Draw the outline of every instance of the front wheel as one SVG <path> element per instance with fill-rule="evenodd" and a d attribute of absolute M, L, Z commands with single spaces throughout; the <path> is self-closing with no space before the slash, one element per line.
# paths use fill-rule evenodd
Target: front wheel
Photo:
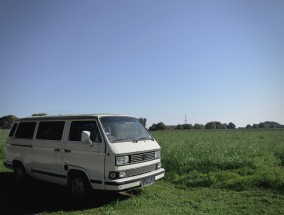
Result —
<path fill-rule="evenodd" d="M 86 197 L 90 190 L 90 185 L 86 179 L 86 178 L 80 175 L 79 175 L 71 178 L 70 185 L 70 190 L 73 196 L 74 197 L 80 199 Z"/>

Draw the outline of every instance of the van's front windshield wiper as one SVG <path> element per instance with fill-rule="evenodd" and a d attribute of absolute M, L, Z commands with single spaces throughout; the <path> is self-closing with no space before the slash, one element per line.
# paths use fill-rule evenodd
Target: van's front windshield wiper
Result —
<path fill-rule="evenodd" d="M 138 141 L 145 140 L 150 140 L 154 141 L 154 139 L 150 137 L 139 137 L 141 138 L 134 139 L 122 138 L 113 140 L 112 143 L 121 142 L 132 141 L 133 143 L 137 143 Z"/>
<path fill-rule="evenodd" d="M 150 137 L 140 137 L 142 138 L 133 139 L 133 142 L 136 143 L 139 141 L 144 140 L 150 140 L 154 141 L 154 139 Z"/>
<path fill-rule="evenodd" d="M 116 139 L 111 142 L 113 143 L 118 142 L 122 142 L 120 141 L 124 142 L 128 141 L 132 141 L 132 139 L 128 139 L 123 138 L 119 139 Z"/>

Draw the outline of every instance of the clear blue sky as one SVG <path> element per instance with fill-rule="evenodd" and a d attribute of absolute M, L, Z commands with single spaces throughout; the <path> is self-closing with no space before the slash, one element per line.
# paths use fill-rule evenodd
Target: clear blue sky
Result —
<path fill-rule="evenodd" d="M 238 126 L 270 120 L 284 124 L 284 0 L 278 0 L 185 0 L 166 0 L 93 1 L 0 0 L 0 116 L 11 114 L 21 117 L 29 116 L 34 113 L 44 112 L 50 114 L 91 113 L 115 113 L 128 114 L 149 119 L 147 126 L 162 121 L 166 124 L 174 124 L 183 123 L 185 114 L 188 118 L 188 123 L 206 123 L 210 121 L 233 122 Z"/>

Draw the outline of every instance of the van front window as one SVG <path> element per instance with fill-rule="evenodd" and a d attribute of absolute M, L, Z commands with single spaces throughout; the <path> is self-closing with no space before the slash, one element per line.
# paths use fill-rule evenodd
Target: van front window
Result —
<path fill-rule="evenodd" d="M 153 140 L 152 136 L 149 133 L 142 125 L 139 121 L 138 119 L 130 117 L 125 117 L 119 116 L 111 117 L 107 116 L 109 117 L 101 117 L 100 120 L 103 127 L 105 133 L 109 141 L 109 142 L 113 143 L 118 142 L 124 142 L 129 141 L 136 142 L 144 140 Z"/>

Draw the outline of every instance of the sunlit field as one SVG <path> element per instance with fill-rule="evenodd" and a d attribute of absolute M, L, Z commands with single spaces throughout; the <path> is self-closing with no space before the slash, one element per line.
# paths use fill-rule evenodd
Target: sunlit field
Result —
<path fill-rule="evenodd" d="M 260 130 L 219 130 L 156 132 L 153 134 L 162 147 L 162 162 L 167 171 L 167 175 L 166 180 L 177 185 L 181 185 L 187 187 L 210 187 L 232 189 L 239 190 L 250 189 L 254 187 L 267 188 L 275 190 L 284 190 L 284 130 L 280 129 Z"/>

